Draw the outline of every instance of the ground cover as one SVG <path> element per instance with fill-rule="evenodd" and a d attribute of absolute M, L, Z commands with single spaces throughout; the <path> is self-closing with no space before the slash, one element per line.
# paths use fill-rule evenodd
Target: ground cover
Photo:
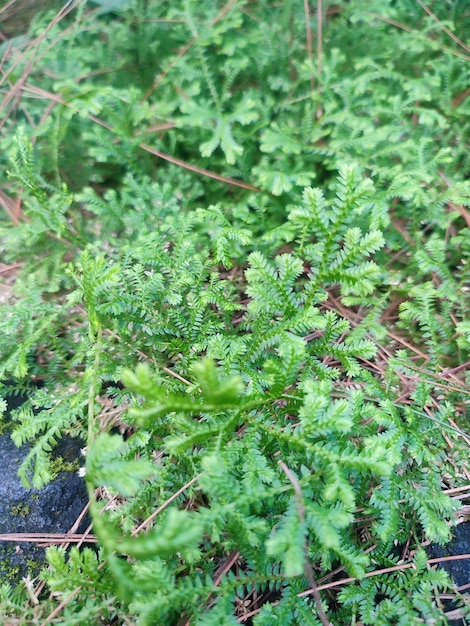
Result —
<path fill-rule="evenodd" d="M 133 0 L 68 1 L 61 9 L 44 3 L 21 24 L 21 0 L 1 8 L 0 219 L 1 278 L 0 373 L 5 397 L 13 388 L 30 398 L 13 416 L 13 441 L 31 446 L 19 473 L 25 484 L 39 488 L 53 478 L 50 451 L 64 435 L 83 439 L 82 473 L 87 483 L 93 528 L 74 548 L 50 547 L 41 577 L 0 587 L 0 615 L 7 624 L 319 625 L 449 623 L 450 617 L 466 620 L 468 599 L 425 552 L 430 543 L 443 544 L 450 539 L 456 522 L 465 522 L 470 487 L 467 467 L 470 341 L 469 298 L 469 11 L 465 1 L 380 0 L 306 3 L 232 0 L 225 2 Z"/>

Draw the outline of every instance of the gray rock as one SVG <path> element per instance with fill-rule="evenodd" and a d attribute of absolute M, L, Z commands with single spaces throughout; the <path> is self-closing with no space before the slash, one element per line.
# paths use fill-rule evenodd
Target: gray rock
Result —
<path fill-rule="evenodd" d="M 465 555 L 470 553 L 470 522 L 464 522 L 456 526 L 453 530 L 453 540 L 444 546 L 433 544 L 427 547 L 427 552 L 430 558 L 439 558 L 452 556 Z M 463 558 L 439 563 L 439 566 L 446 570 L 457 587 L 464 587 L 470 583 L 470 561 L 463 556 Z M 463 619 L 448 619 L 449 626 L 460 626 L 464 623 Z M 446 610 L 453 611 L 457 608 L 453 602 L 444 602 Z"/>
<path fill-rule="evenodd" d="M 18 469 L 28 450 L 26 445 L 18 449 L 8 435 L 1 435 L 0 440 L 0 464 L 1 469 L 0 492 L 0 534 L 11 533 L 66 533 L 72 527 L 88 501 L 84 480 L 78 476 L 77 472 L 60 472 L 57 478 L 40 490 L 34 489 L 25 489 L 17 475 Z M 33 575 L 37 573 L 44 559 L 45 549 L 38 547 L 33 543 L 21 543 L 0 541 L 0 580 L 14 584 L 29 572 Z M 78 458 L 81 443 L 74 440 L 65 440 L 61 445 L 59 452 L 62 456 Z M 83 532 L 90 521 L 85 519 L 78 532 Z"/>

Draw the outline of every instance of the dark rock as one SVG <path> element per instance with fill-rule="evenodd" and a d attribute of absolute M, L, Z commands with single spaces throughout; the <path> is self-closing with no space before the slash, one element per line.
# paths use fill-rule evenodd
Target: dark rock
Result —
<path fill-rule="evenodd" d="M 454 539 L 443 547 L 436 544 L 432 544 L 427 548 L 427 552 L 430 558 L 441 558 L 445 557 L 470 554 L 470 522 L 457 524 L 453 530 Z M 465 558 L 441 562 L 438 565 L 447 571 L 452 580 L 457 587 L 463 587 L 470 584 L 470 559 Z M 460 626 L 465 623 L 463 619 L 448 619 L 449 626 Z M 446 609 L 450 611 L 455 611 L 456 607 L 453 602 L 446 602 Z"/>
<path fill-rule="evenodd" d="M 18 449 L 8 435 L 1 435 L 0 440 L 0 460 L 2 472 L 0 484 L 0 533 L 66 533 L 73 526 L 88 501 L 84 480 L 75 472 L 67 471 L 59 473 L 56 479 L 41 489 L 25 489 L 17 475 L 21 463 L 28 451 L 27 445 Z M 0 579 L 14 584 L 29 572 L 36 573 L 44 559 L 45 550 L 32 543 L 18 543 L 1 541 L 0 546 Z M 66 440 L 61 443 L 61 454 L 67 452 L 77 458 L 79 454 L 79 446 L 75 440 Z M 77 532 L 83 532 L 90 521 L 85 519 Z"/>
<path fill-rule="evenodd" d="M 427 550 L 430 558 L 441 558 L 451 556 L 470 554 L 470 522 L 457 524 L 453 530 L 454 539 L 443 547 L 433 543 Z M 458 587 L 470 584 L 470 560 L 466 558 L 443 562 L 438 565 L 445 569 Z"/>

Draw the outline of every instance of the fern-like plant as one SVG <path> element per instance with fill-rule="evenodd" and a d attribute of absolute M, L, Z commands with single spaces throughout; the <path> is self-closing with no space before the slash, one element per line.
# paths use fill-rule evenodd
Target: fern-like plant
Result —
<path fill-rule="evenodd" d="M 13 441 L 31 446 L 19 473 L 25 484 L 39 487 L 53 478 L 49 452 L 64 433 L 82 438 L 86 453 L 82 470 L 87 484 L 98 550 L 49 548 L 41 579 L 47 589 L 39 595 L 33 581 L 0 587 L 0 621 L 7 623 L 218 625 L 244 623 L 262 626 L 447 623 L 439 596 L 451 584 L 446 575 L 430 567 L 422 544 L 448 541 L 459 502 L 448 491 L 465 487 L 467 450 L 462 436 L 468 419 L 470 331 L 468 315 L 469 219 L 467 88 L 465 81 L 467 8 L 464 2 L 436 3 L 348 0 L 321 8 L 294 3 L 127 0 L 78 1 L 57 15 L 38 13 L 29 32 L 2 45 L 0 135 L 1 191 L 0 244 L 4 285 L 0 307 L 0 392 L 27 394 L 27 402 L 10 416 Z"/>

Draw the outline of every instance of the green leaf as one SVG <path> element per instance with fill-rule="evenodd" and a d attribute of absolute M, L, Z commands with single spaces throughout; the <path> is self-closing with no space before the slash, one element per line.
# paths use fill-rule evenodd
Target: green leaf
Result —
<path fill-rule="evenodd" d="M 312 529 L 321 545 L 326 548 L 339 551 L 342 544 L 342 539 L 341 535 L 338 531 L 343 529 L 349 525 L 352 518 L 351 514 L 339 508 L 322 507 L 321 505 L 314 503 L 306 503 L 307 517 L 308 526 Z"/>
<path fill-rule="evenodd" d="M 302 574 L 304 570 L 305 560 L 305 543 L 306 529 L 305 524 L 300 521 L 295 504 L 295 499 L 292 499 L 289 506 L 289 510 L 281 521 L 279 527 L 275 529 L 273 534 L 266 542 L 266 549 L 268 554 L 279 558 L 282 562 L 285 575 L 289 577 L 298 576 Z"/>
<path fill-rule="evenodd" d="M 95 440 L 87 453 L 86 468 L 87 480 L 92 484 L 105 486 L 125 496 L 131 496 L 142 488 L 142 481 L 153 477 L 156 469 L 152 463 L 143 459 L 138 460 L 126 459 L 127 445 L 120 436 L 102 433 Z"/>
<path fill-rule="evenodd" d="M 224 405 L 234 402 L 244 393 L 244 385 L 240 376 L 234 376 L 221 378 L 218 373 L 215 363 L 210 359 L 204 359 L 192 365 L 192 371 L 202 392 L 204 398 L 208 403 L 215 404 L 219 402 Z"/>
<path fill-rule="evenodd" d="M 167 558 L 176 553 L 195 549 L 202 539 L 203 527 L 197 515 L 171 508 L 158 526 L 147 533 L 141 533 L 135 537 L 123 537 L 117 542 L 116 549 L 121 552 L 140 559 L 150 559 L 156 556 L 163 558 Z"/>

